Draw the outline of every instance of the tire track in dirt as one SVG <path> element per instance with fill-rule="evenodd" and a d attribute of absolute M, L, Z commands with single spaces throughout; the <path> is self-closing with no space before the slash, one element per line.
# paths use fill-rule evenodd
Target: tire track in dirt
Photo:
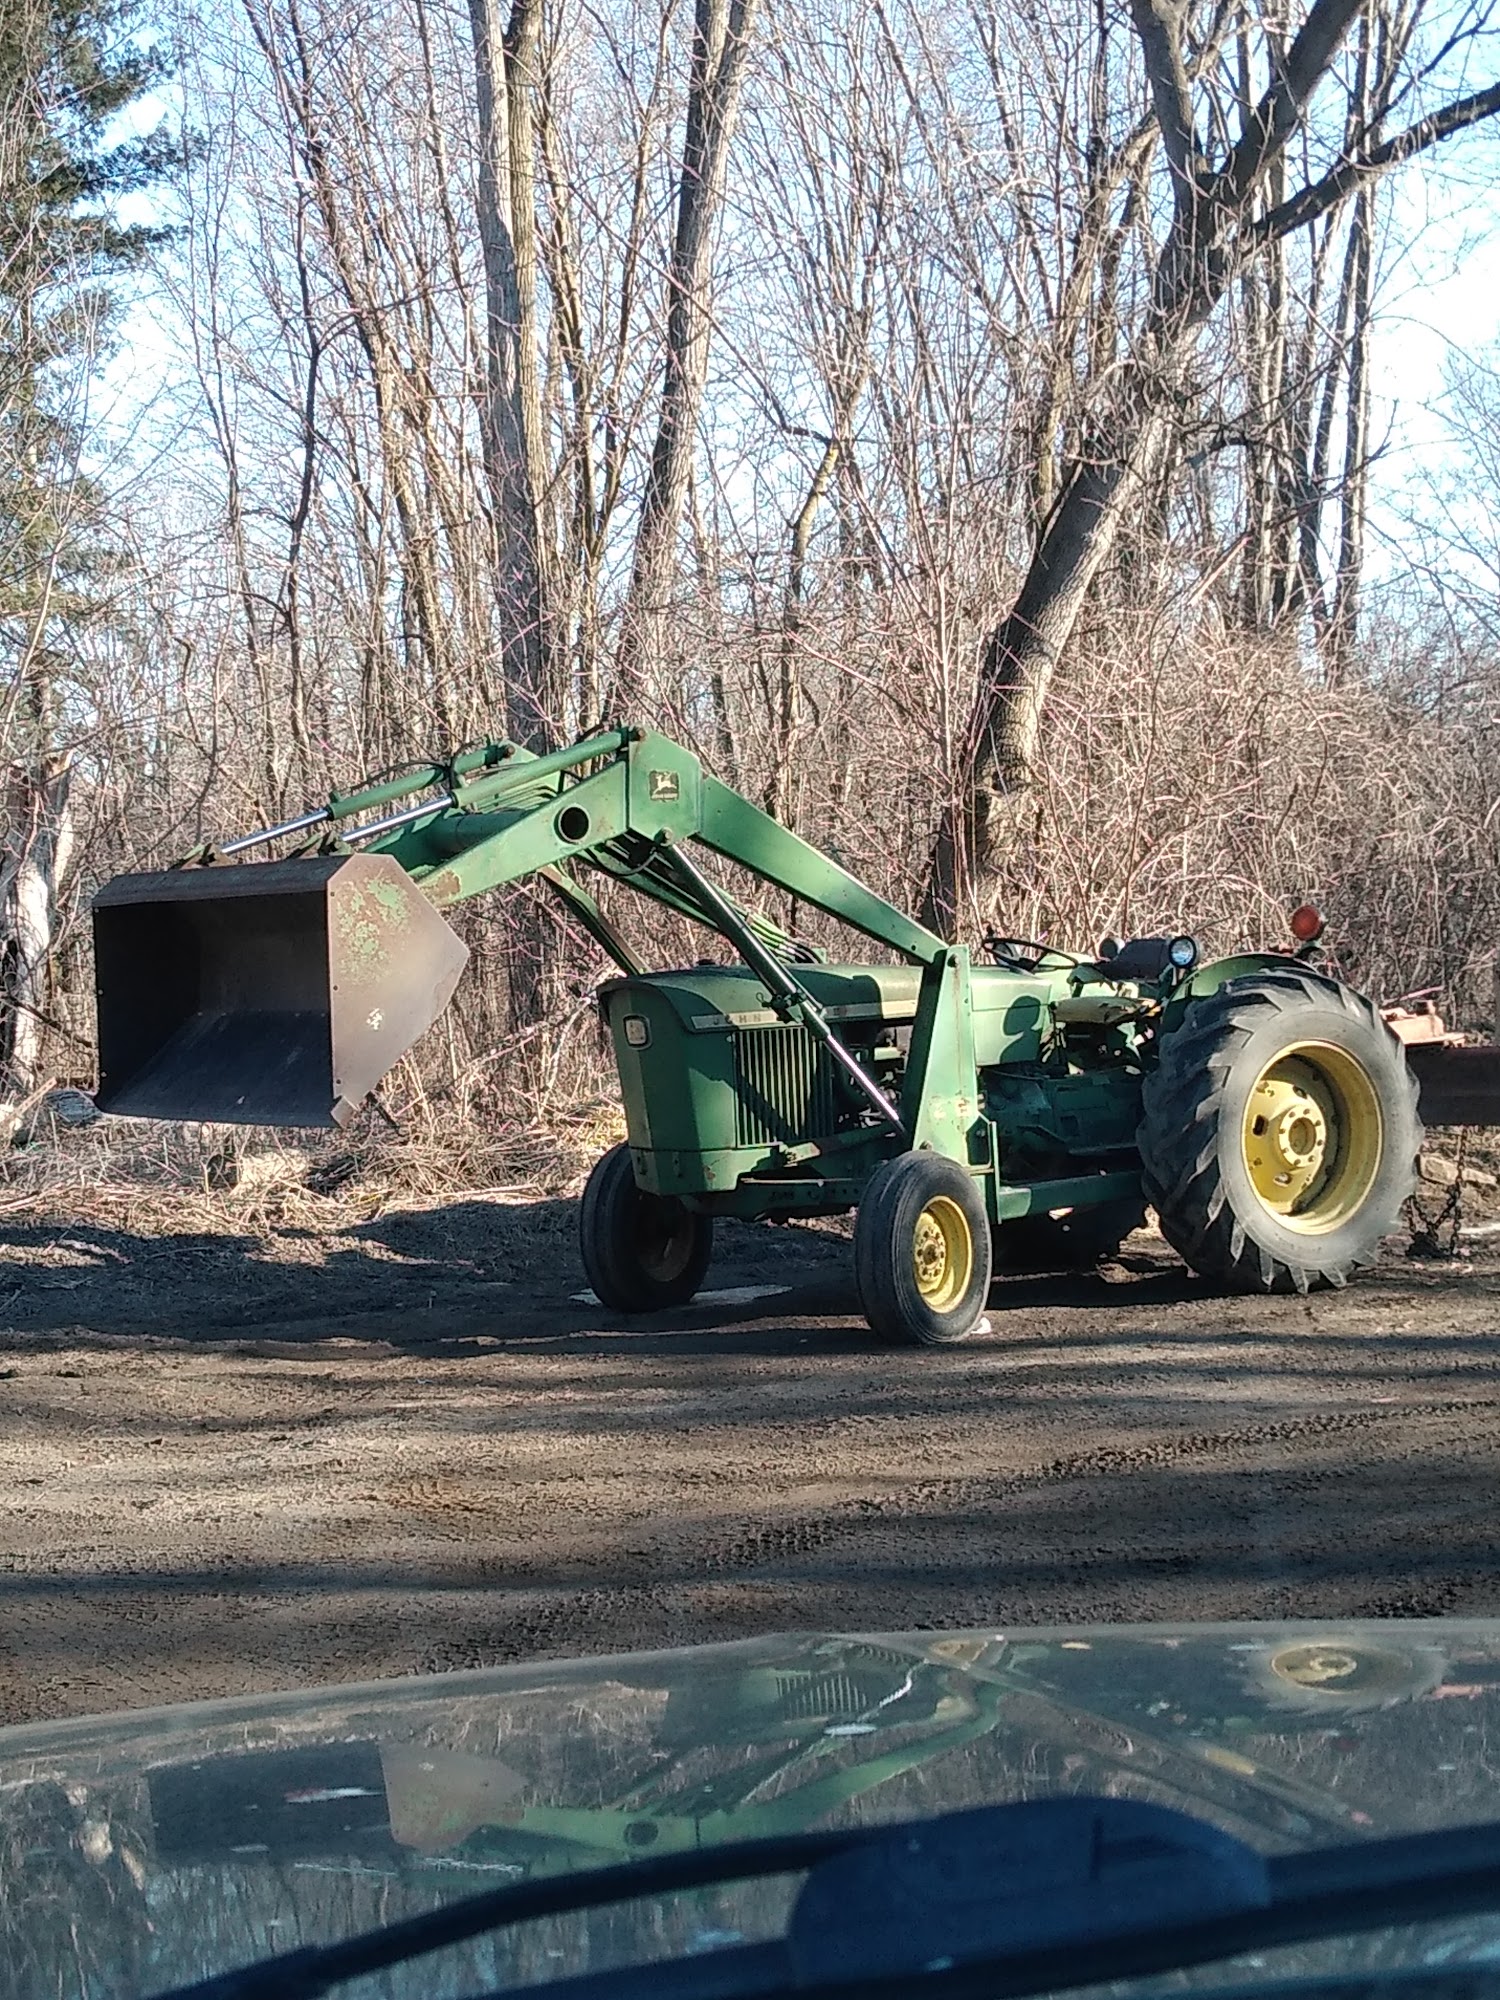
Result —
<path fill-rule="evenodd" d="M 1464 1419 L 1466 1443 L 1478 1412 L 1500 1417 L 1500 1397 L 1476 1396 L 1385 1405 L 1359 1410 L 1311 1412 L 1303 1417 L 1253 1422 L 1222 1430 L 1180 1433 L 1125 1447 L 1103 1446 L 1055 1457 L 1013 1472 L 916 1479 L 878 1495 L 858 1496 L 823 1509 L 754 1527 L 725 1541 L 678 1542 L 674 1550 L 692 1569 L 667 1583 L 634 1580 L 573 1591 L 520 1613 L 514 1632 L 532 1650 L 553 1650 L 603 1626 L 636 1632 L 670 1616 L 673 1598 L 698 1586 L 741 1579 L 772 1583 L 794 1582 L 798 1562 L 825 1554 L 881 1525 L 903 1526 L 916 1512 L 964 1517 L 973 1527 L 1007 1502 L 1044 1489 L 1232 1461 L 1248 1453 L 1403 1430 L 1448 1418 Z M 1153 1559 L 1142 1552 L 1138 1567 L 1169 1575 L 1182 1569 L 1185 1558 L 1166 1549 Z M 1291 1468 L 1252 1468 L 1269 1484 L 1282 1477 L 1317 1480 L 1317 1467 L 1299 1463 Z M 1428 1593 L 1452 1600 L 1455 1589 L 1433 1586 Z"/>
<path fill-rule="evenodd" d="M 1245 1449 L 1346 1435 L 1374 1428 L 1397 1417 L 1412 1420 L 1470 1412 L 1477 1407 L 1500 1408 L 1500 1400 L 1479 1397 L 1348 1412 L 1322 1412 L 1302 1418 L 1252 1424 L 1221 1432 L 1191 1433 L 1130 1447 L 1105 1447 L 1061 1456 L 1018 1472 L 913 1481 L 888 1493 L 846 1501 L 819 1535 L 816 1517 L 766 1527 L 729 1544 L 716 1560 L 716 1568 L 742 1568 L 780 1553 L 805 1553 L 858 1531 L 872 1520 L 900 1519 L 922 1506 L 953 1510 L 960 1505 L 996 1504 L 1037 1487 L 1172 1467 L 1204 1458 L 1221 1458 Z"/>
<path fill-rule="evenodd" d="M 36 1281 L 1 1335 L 9 1554 L 0 1561 L 0 1719 L 565 1655 L 678 1645 L 801 1626 L 857 1628 L 1500 1610 L 1490 1523 L 1500 1454 L 1500 1256 L 1440 1271 L 1393 1258 L 1363 1285 L 1313 1300 L 1222 1300 L 1146 1246 L 1114 1278 L 1019 1281 L 996 1294 L 993 1335 L 963 1351 L 915 1356 L 875 1345 L 852 1318 L 841 1243 L 826 1250 L 774 1232 L 725 1232 L 722 1282 L 775 1285 L 763 1300 L 621 1328 L 570 1301 L 579 1284 L 553 1230 L 476 1313 L 473 1288 L 444 1277 L 454 1223 L 399 1219 L 386 1233 L 429 1257 L 421 1300 L 407 1298 L 351 1239 L 258 1247 L 90 1274 L 79 1251 L 56 1298 L 57 1245 L 12 1245 L 12 1265 Z M 261 1335 L 215 1318 L 225 1297 L 253 1308 L 262 1262 L 283 1251 L 308 1260 L 287 1322 L 289 1268 L 273 1263 Z"/>

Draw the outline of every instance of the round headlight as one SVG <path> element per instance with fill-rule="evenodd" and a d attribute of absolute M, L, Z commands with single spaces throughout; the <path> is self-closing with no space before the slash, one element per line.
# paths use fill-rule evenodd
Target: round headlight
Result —
<path fill-rule="evenodd" d="M 1168 945 L 1167 955 L 1170 964 L 1179 971 L 1187 971 L 1196 964 L 1198 957 L 1198 947 L 1196 941 L 1190 936 L 1184 934 L 1172 938 Z"/>

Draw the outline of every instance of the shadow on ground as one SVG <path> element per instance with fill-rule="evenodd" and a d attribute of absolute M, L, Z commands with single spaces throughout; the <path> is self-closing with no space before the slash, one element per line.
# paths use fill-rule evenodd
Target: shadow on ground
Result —
<path fill-rule="evenodd" d="M 311 1349 L 327 1342 L 366 1342 L 389 1351 L 460 1352 L 557 1338 L 670 1343 L 673 1354 L 707 1353 L 727 1334 L 740 1352 L 782 1353 L 825 1338 L 842 1350 L 883 1345 L 861 1323 L 845 1236 L 826 1226 L 719 1224 L 706 1297 L 674 1312 L 625 1320 L 578 1296 L 587 1286 L 577 1248 L 577 1202 L 557 1199 L 523 1202 L 470 1198 L 355 1221 L 332 1218 L 326 1227 L 282 1226 L 265 1232 L 137 1230 L 82 1214 L 0 1223 L 0 1347 L 121 1341 Z M 1099 1272 L 998 1275 L 990 1304 L 991 1329 L 964 1347 L 1020 1342 L 1060 1312 L 1153 1313 L 1212 1302 L 1215 1293 L 1157 1242 L 1142 1235 Z M 1363 1284 L 1376 1284 L 1391 1299 L 1500 1289 L 1493 1268 L 1418 1265 L 1395 1255 Z M 1225 1300 L 1224 1325 L 1247 1312 L 1304 1310 L 1306 1302 Z"/>
<path fill-rule="evenodd" d="M 399 1350 L 521 1340 L 626 1325 L 577 1295 L 587 1289 L 577 1245 L 577 1203 L 564 1199 L 524 1203 L 464 1198 L 440 1206 L 395 1210 L 368 1221 L 331 1221 L 327 1228 L 283 1227 L 264 1233 L 165 1229 L 148 1233 L 80 1215 L 0 1224 L 0 1346 L 57 1337 L 74 1346 L 92 1336 L 193 1342 L 369 1340 Z M 784 1317 L 791 1293 L 812 1317 L 854 1313 L 846 1241 L 823 1229 L 761 1227 L 721 1222 L 708 1291 L 767 1289 L 763 1308 Z M 709 1298 L 678 1311 L 628 1322 L 629 1332 L 712 1330 L 730 1312 L 736 1326 L 755 1322 L 761 1301 Z"/>

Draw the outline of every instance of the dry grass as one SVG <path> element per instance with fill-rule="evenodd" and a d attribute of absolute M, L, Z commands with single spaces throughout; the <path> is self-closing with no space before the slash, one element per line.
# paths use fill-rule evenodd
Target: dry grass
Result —
<path fill-rule="evenodd" d="M 447 1019 L 389 1074 L 376 1098 L 340 1133 L 101 1117 L 87 1128 L 69 1128 L 47 1107 L 45 1090 L 34 1093 L 19 1140 L 0 1150 L 0 1220 L 88 1219 L 147 1236 L 181 1232 L 273 1235 L 278 1231 L 334 1233 L 389 1210 L 440 1206 L 461 1197 L 522 1203 L 576 1194 L 598 1156 L 625 1134 L 610 1061 L 597 1044 L 597 1015 L 590 1001 L 574 1000 L 560 1019 L 472 1055 L 472 1037 L 454 1034 Z"/>
<path fill-rule="evenodd" d="M 415 1108 L 394 1131 L 384 1119 L 368 1114 L 351 1130 L 329 1137 L 266 1129 L 170 1125 L 107 1118 L 84 1130 L 68 1131 L 47 1120 L 0 1165 L 0 1217 L 11 1222 L 84 1218 L 141 1236 L 175 1233 L 266 1235 L 286 1229 L 333 1233 L 397 1206 L 407 1210 L 441 1206 L 459 1196 L 522 1202 L 575 1194 L 598 1156 L 624 1134 L 616 1102 L 595 1096 L 555 1110 L 547 1121 L 443 1118 L 436 1107 Z"/>
<path fill-rule="evenodd" d="M 1034 838 L 1020 844 L 1002 891 L 1002 926 L 1083 948 L 1105 932 L 1194 930 L 1208 954 L 1285 943 L 1287 911 L 1309 895 L 1326 909 L 1333 967 L 1383 1001 L 1432 985 L 1451 1024 L 1491 1033 L 1500 901 L 1500 672 L 1392 646 L 1379 671 L 1339 689 L 1322 685 L 1288 646 L 1226 633 L 1206 616 L 1150 608 L 1094 621 L 1057 681 L 1043 742 Z M 148 1234 L 163 1202 L 191 1227 L 321 1229 L 386 1209 L 484 1193 L 520 1201 L 576 1192 L 590 1164 L 621 1132 L 612 1068 L 588 991 L 606 971 L 595 949 L 570 932 L 559 948 L 573 988 L 549 1021 L 518 1035 L 505 1024 L 515 907 L 501 899 L 456 914 L 474 959 L 452 1008 L 382 1086 L 381 1106 L 336 1137 L 106 1121 L 84 1133 L 61 1130 L 34 1094 L 12 1110 L 31 1143 L 0 1149 L 0 1214 L 114 1212 Z M 855 730 L 846 662 L 808 656 L 816 725 L 802 745 L 791 813 L 807 836 L 901 906 L 916 908 L 940 794 L 936 745 L 914 755 L 911 731 Z M 606 890 L 606 903 L 650 963 L 691 962 L 703 937 L 625 892 Z M 754 797 L 768 788 L 776 742 L 747 712 L 740 733 L 743 768 L 726 772 Z M 61 1076 L 89 1041 L 87 959 L 79 957 L 66 984 L 78 1003 L 78 1033 L 47 1051 Z M 789 913 L 770 895 L 772 910 L 840 954 L 872 951 L 804 905 Z"/>

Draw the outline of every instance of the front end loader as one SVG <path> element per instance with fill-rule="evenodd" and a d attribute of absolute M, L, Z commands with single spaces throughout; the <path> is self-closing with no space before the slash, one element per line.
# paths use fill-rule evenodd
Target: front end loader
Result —
<path fill-rule="evenodd" d="M 448 1003 L 467 954 L 440 912 L 505 883 L 540 880 L 618 965 L 598 996 L 617 1062 L 628 1137 L 596 1166 L 581 1202 L 582 1261 L 602 1303 L 625 1314 L 684 1305 L 705 1279 L 716 1217 L 786 1219 L 855 1211 L 854 1268 L 862 1311 L 878 1333 L 924 1344 L 962 1340 L 981 1321 L 994 1268 L 1089 1263 L 1113 1251 L 1153 1204 L 1166 1237 L 1196 1271 L 1233 1290 L 1276 1293 L 1339 1284 L 1373 1257 L 1411 1189 L 1420 1137 L 1417 1084 L 1399 1042 L 1371 1002 L 1290 951 L 1201 964 L 1191 937 L 1131 940 L 1105 958 L 991 938 L 983 963 L 924 928 L 710 774 L 687 749 L 659 735 L 617 727 L 541 757 L 503 742 L 340 796 L 294 820 L 196 852 L 166 872 L 118 877 L 95 900 L 101 1110 L 145 1117 L 309 1126 L 340 1126 Z M 734 962 L 649 970 L 614 928 L 589 890 L 589 877 L 611 879 L 718 935 Z M 718 878 L 725 860 L 869 939 L 879 960 L 834 964 L 737 900 Z M 270 843 L 291 843 L 279 859 L 242 858 Z"/>

